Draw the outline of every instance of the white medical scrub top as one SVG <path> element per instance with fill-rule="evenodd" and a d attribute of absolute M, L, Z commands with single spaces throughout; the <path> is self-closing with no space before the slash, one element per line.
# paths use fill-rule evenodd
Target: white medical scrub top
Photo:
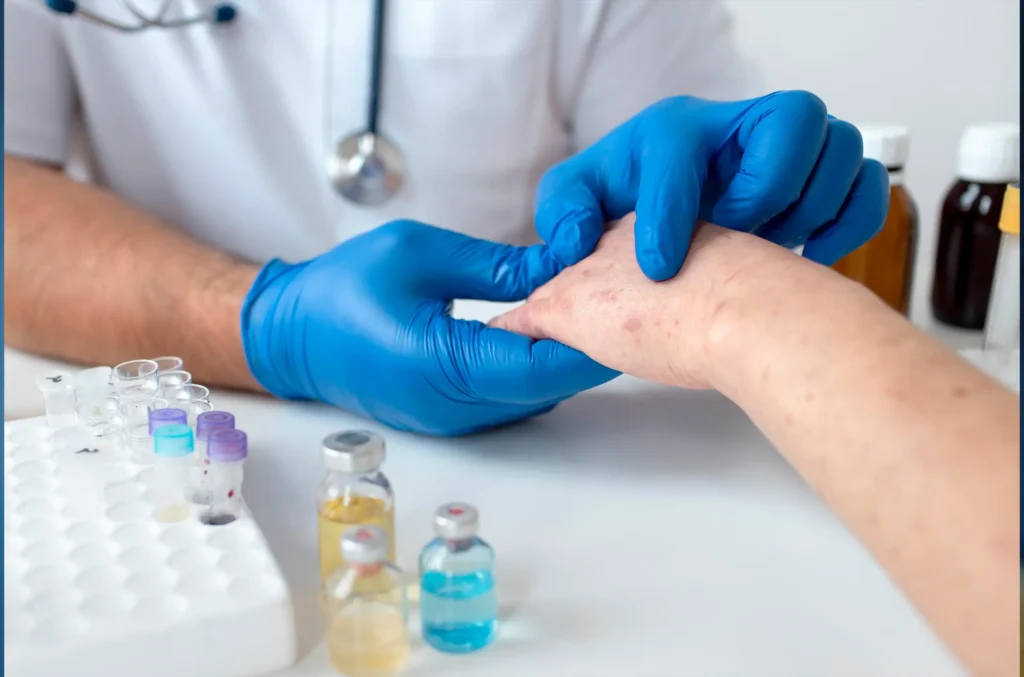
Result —
<path fill-rule="evenodd" d="M 760 93 L 753 72 L 732 41 L 729 15 L 717 0 L 391 0 L 387 3 L 380 128 L 404 153 L 407 165 L 406 186 L 382 208 L 357 206 L 334 193 L 324 167 L 339 137 L 366 127 L 373 0 L 266 0 L 237 2 L 238 17 L 233 24 L 127 34 L 46 10 L 43 0 L 4 0 L 5 153 L 61 166 L 68 164 L 73 129 L 82 129 L 94 182 L 199 239 L 258 263 L 274 257 L 295 261 L 311 257 L 352 236 L 397 218 L 411 218 L 483 238 L 520 244 L 534 241 L 533 200 L 535 187 L 545 170 L 660 98 L 680 94 L 735 100 Z M 116 0 L 80 0 L 82 6 L 127 23 L 134 20 Z M 211 8 L 213 0 L 173 0 L 171 17 Z M 133 0 L 138 8 L 151 13 L 162 0 Z"/>

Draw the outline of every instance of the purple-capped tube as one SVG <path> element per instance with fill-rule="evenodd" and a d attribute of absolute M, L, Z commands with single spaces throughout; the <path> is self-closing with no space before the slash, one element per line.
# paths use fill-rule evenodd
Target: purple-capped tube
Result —
<path fill-rule="evenodd" d="M 235 426 L 235 417 L 231 413 L 223 411 L 207 411 L 198 415 L 196 419 L 195 437 L 196 441 L 196 464 L 190 474 L 188 493 L 192 502 L 201 505 L 209 505 L 212 497 L 211 489 L 209 481 L 209 461 L 207 450 L 210 435 L 217 430 L 233 430 Z"/>
<path fill-rule="evenodd" d="M 187 425 L 187 415 L 184 410 L 177 408 L 161 408 L 150 410 L 148 417 L 148 431 L 150 436 L 153 436 L 155 431 L 159 428 L 168 425 L 180 424 Z"/>
<path fill-rule="evenodd" d="M 242 497 L 243 465 L 248 453 L 247 436 L 243 431 L 235 429 L 219 429 L 209 434 L 207 452 L 209 460 L 208 480 L 212 496 L 209 505 L 201 517 L 201 521 L 210 525 L 226 525 L 240 518 L 242 510 Z"/>

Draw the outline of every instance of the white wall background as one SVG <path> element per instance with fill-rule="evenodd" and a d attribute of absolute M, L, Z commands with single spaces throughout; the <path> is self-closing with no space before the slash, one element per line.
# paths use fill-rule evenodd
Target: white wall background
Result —
<path fill-rule="evenodd" d="M 760 66 L 768 89 L 805 89 L 820 95 L 834 115 L 852 122 L 896 123 L 908 126 L 912 136 L 906 183 L 918 203 L 921 224 L 912 316 L 919 323 L 930 324 L 929 301 L 938 213 L 942 198 L 954 176 L 956 151 L 960 133 L 969 123 L 989 121 L 1019 121 L 1020 117 L 1020 0 L 725 0 L 735 18 L 738 38 L 745 52 Z"/>

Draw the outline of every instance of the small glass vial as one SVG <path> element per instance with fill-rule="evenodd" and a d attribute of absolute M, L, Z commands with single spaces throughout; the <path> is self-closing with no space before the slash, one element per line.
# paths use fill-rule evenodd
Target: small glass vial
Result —
<path fill-rule="evenodd" d="M 871 240 L 833 265 L 833 269 L 865 286 L 896 311 L 908 316 L 918 233 L 918 218 L 916 206 L 904 183 L 904 170 L 909 154 L 909 132 L 903 126 L 859 126 L 863 141 L 863 157 L 879 161 L 887 168 L 890 186 L 890 204 L 884 226 Z"/>
<path fill-rule="evenodd" d="M 388 479 L 379 469 L 386 457 L 385 439 L 372 431 L 354 430 L 335 433 L 324 438 L 322 445 L 322 457 L 328 472 L 317 489 L 318 527 L 322 581 L 344 561 L 337 545 L 345 531 L 354 526 L 370 525 L 382 528 L 388 536 L 388 561 L 395 561 L 394 512 L 394 495 Z"/>
<path fill-rule="evenodd" d="M 235 418 L 232 414 L 222 411 L 208 411 L 198 415 L 196 419 L 195 435 L 196 441 L 196 455 L 195 464 L 190 471 L 187 493 L 192 502 L 201 505 L 209 505 L 212 498 L 212 492 L 208 481 L 209 477 L 209 458 L 207 453 L 209 438 L 212 433 L 218 430 L 230 430 L 235 429 Z"/>
<path fill-rule="evenodd" d="M 436 513 L 434 527 L 437 537 L 426 545 L 420 555 L 420 606 L 423 640 L 440 651 L 450 653 L 468 653 L 484 648 L 492 642 L 496 634 L 497 601 L 494 586 L 494 550 L 476 535 L 478 528 L 478 512 L 473 506 L 463 503 L 450 503 L 441 506 Z"/>
<path fill-rule="evenodd" d="M 41 375 L 36 380 L 37 387 L 43 394 L 47 426 L 52 430 L 58 430 L 75 426 L 77 422 L 76 401 L 73 385 L 72 376 L 68 373 L 61 370 Z"/>
<path fill-rule="evenodd" d="M 154 470 L 156 474 L 154 519 L 163 522 L 177 522 L 188 518 L 191 514 L 191 509 L 184 499 L 184 490 L 189 470 L 192 466 L 194 458 L 194 441 L 191 427 L 181 423 L 169 423 L 155 428 L 153 434 Z M 174 409 L 166 411 L 185 413 Z"/>
<path fill-rule="evenodd" d="M 248 453 L 247 448 L 247 436 L 243 431 L 235 429 L 221 429 L 213 432 L 209 437 L 207 453 L 209 460 L 209 484 L 211 492 L 211 500 L 200 519 L 203 523 L 217 526 L 229 524 L 242 517 L 242 496 L 243 466 Z"/>
<path fill-rule="evenodd" d="M 1019 350 L 1020 294 L 1020 245 L 1019 240 L 1020 218 L 1020 205 L 1019 184 L 1013 184 L 1007 188 L 1002 207 L 999 226 L 1001 232 L 999 249 L 985 329 L 984 350 Z"/>
<path fill-rule="evenodd" d="M 327 614 L 327 640 L 330 659 L 336 670 L 347 677 L 385 677 L 397 674 L 409 656 L 409 639 L 406 624 L 406 598 L 400 570 L 388 561 L 389 535 L 376 525 L 349 528 L 340 539 L 340 555 L 344 562 L 327 577 L 324 586 L 324 595 Z"/>

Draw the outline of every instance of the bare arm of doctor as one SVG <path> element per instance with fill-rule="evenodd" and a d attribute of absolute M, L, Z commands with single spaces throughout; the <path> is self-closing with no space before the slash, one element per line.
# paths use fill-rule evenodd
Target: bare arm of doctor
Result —
<path fill-rule="evenodd" d="M 736 402 L 870 550 L 974 675 L 1018 674 L 1019 399 L 904 320 L 861 287 L 824 268 L 756 237 L 703 224 L 678 277 L 659 284 L 646 279 L 633 256 L 632 214 L 604 236 L 596 252 L 536 291 L 527 303 L 491 323 L 536 338 L 556 338 L 614 369 L 681 388 L 716 388 Z"/>
<path fill-rule="evenodd" d="M 97 364 L 113 364 L 128 356 L 180 355 L 198 380 L 241 388 L 257 388 L 246 366 L 238 325 L 242 301 L 259 269 L 188 237 L 104 190 L 70 180 L 59 171 L 5 155 L 4 170 L 5 192 L 5 342 L 15 348 Z"/>

